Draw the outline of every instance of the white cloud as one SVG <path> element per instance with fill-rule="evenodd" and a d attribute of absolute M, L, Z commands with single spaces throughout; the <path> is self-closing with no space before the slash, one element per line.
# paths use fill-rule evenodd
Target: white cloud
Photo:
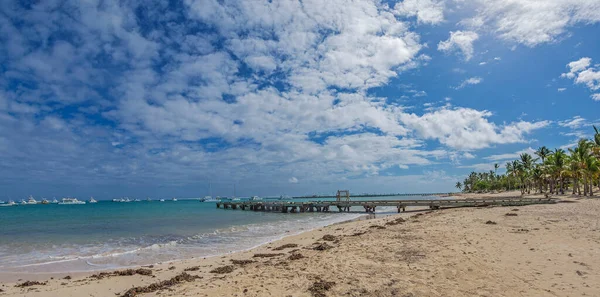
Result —
<path fill-rule="evenodd" d="M 494 57 L 494 60 L 499 61 L 501 60 L 501 57 Z"/>
<path fill-rule="evenodd" d="M 597 94 L 592 94 L 591 97 L 594 101 L 600 101 L 600 93 L 595 93 Z"/>
<path fill-rule="evenodd" d="M 486 119 L 491 116 L 491 112 L 485 111 L 480 111 L 468 108 L 463 108 L 449 109 L 445 108 L 419 116 L 415 114 L 402 114 L 399 119 L 408 127 L 415 130 L 416 134 L 425 139 L 437 139 L 443 144 L 455 149 L 466 150 L 480 149 L 488 147 L 493 144 L 516 143 L 525 142 L 524 135 L 548 125 L 548 121 L 532 122 L 520 122 L 512 123 L 502 126 L 497 126 Z"/>
<path fill-rule="evenodd" d="M 454 89 L 461 89 L 469 85 L 475 85 L 481 83 L 483 80 L 483 78 L 479 77 L 472 77 L 465 80 L 459 85 Z"/>
<path fill-rule="evenodd" d="M 585 118 L 583 118 L 580 116 L 574 116 L 573 118 L 568 120 L 560 121 L 558 123 L 559 126 L 574 129 L 580 128 L 587 122 Z"/>
<path fill-rule="evenodd" d="M 492 155 L 485 157 L 484 158 L 484 159 L 497 162 L 511 160 L 517 159 L 522 153 L 534 154 L 535 150 L 533 148 L 529 147 L 528 148 L 512 153 L 500 154 Z"/>
<path fill-rule="evenodd" d="M 592 24 L 600 21 L 600 3 L 596 0 L 549 0 L 545 1 L 531 0 L 475 0 L 474 4 L 477 14 L 470 19 L 460 22 L 473 30 L 487 30 L 495 33 L 502 39 L 532 47 L 542 43 L 552 42 L 566 33 L 568 28 L 581 24 Z"/>
<path fill-rule="evenodd" d="M 568 63 L 567 66 L 569 68 L 569 72 L 561 74 L 561 77 L 565 78 L 574 79 L 575 84 L 585 84 L 590 90 L 594 91 L 600 89 L 600 70 L 596 69 L 595 67 L 591 67 L 591 58 L 587 57 L 584 57 L 578 60 Z"/>
<path fill-rule="evenodd" d="M 394 12 L 396 15 L 412 17 L 417 17 L 418 23 L 433 24 L 438 24 L 444 20 L 444 1 L 428 0 L 406 0 L 396 3 L 394 8 Z"/>
<path fill-rule="evenodd" d="M 486 62 L 480 62 L 479 65 L 482 66 L 486 65 L 488 63 Z"/>
<path fill-rule="evenodd" d="M 567 88 L 558 88 L 557 91 L 560 92 L 564 92 Z"/>
<path fill-rule="evenodd" d="M 438 50 L 445 52 L 452 52 L 460 50 L 464 56 L 464 59 L 467 61 L 471 59 L 473 55 L 474 51 L 473 46 L 473 42 L 477 40 L 479 36 L 476 32 L 468 31 L 455 31 L 450 33 L 450 37 L 445 41 L 440 41 L 438 44 Z"/>
<path fill-rule="evenodd" d="M 288 179 L 289 183 L 298 183 L 298 179 L 296 177 L 292 177 Z"/>

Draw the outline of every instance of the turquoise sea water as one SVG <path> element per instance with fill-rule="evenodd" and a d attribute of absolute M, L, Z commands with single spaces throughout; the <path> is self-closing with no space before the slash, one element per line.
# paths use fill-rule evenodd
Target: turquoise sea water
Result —
<path fill-rule="evenodd" d="M 213 256 L 230 252 L 248 249 L 288 235 L 358 217 L 360 213 L 314 213 L 288 214 L 216 209 L 215 203 L 201 203 L 196 200 L 160 201 L 120 203 L 101 201 L 95 204 L 75 205 L 23 205 L 8 207 L 0 207 L 0 271 L 11 272 L 52 272 L 97 270 L 148 264 L 179 259 Z M 378 199 L 400 199 L 392 196 Z M 402 197 L 402 199 L 415 199 L 415 197 Z"/>

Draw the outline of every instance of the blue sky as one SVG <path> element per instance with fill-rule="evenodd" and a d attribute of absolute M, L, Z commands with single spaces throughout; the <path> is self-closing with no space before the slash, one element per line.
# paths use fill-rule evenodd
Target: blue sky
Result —
<path fill-rule="evenodd" d="M 600 3 L 596 0 L 504 0 L 306 1 L 225 1 L 207 0 L 157 1 L 6 1 L 0 9 L 0 199 L 18 199 L 30 194 L 37 196 L 154 197 L 195 197 L 207 195 L 209 182 L 215 195 L 232 195 L 235 183 L 238 195 L 264 195 L 330 193 L 342 188 L 357 192 L 431 192 L 452 191 L 455 182 L 474 170 L 488 170 L 538 146 L 568 147 L 581 137 L 590 137 L 593 124 L 600 122 Z"/>

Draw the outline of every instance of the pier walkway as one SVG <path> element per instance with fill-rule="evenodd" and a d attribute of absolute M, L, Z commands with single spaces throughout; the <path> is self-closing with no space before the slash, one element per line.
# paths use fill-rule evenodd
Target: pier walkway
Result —
<path fill-rule="evenodd" d="M 304 202 L 282 201 L 248 201 L 226 202 L 217 202 L 215 207 L 226 209 L 236 209 L 258 211 L 266 211 L 287 213 L 318 212 L 329 212 L 336 207 L 338 212 L 349 212 L 351 207 L 362 207 L 367 212 L 375 212 L 376 207 L 381 206 L 389 206 L 396 207 L 398 212 L 405 211 L 407 207 L 428 207 L 431 209 L 435 209 L 451 207 L 479 207 L 495 205 L 500 206 L 518 206 L 534 204 L 547 204 L 556 203 L 557 199 L 547 198 L 515 198 L 497 199 L 492 198 L 488 199 L 445 199 L 423 200 L 383 200 L 361 201 L 357 200 L 353 201 L 316 201 Z"/>

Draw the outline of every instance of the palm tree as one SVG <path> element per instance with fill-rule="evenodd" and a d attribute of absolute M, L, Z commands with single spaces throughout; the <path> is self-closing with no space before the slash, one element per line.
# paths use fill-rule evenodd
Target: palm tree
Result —
<path fill-rule="evenodd" d="M 455 186 L 457 188 L 460 190 L 462 189 L 462 185 L 461 182 L 457 182 Z"/>
<path fill-rule="evenodd" d="M 539 148 L 538 149 L 535 153 L 541 160 L 543 164 L 545 160 L 552 152 L 545 146 L 543 146 Z"/>
<path fill-rule="evenodd" d="M 553 179 L 553 184 L 558 181 L 559 183 L 559 187 L 556 191 L 557 195 L 560 191 L 560 194 L 564 194 L 564 180 L 565 164 L 567 159 L 567 155 L 563 149 L 555 149 L 552 155 L 548 156 L 548 164 L 551 168 L 549 170 Z"/>

